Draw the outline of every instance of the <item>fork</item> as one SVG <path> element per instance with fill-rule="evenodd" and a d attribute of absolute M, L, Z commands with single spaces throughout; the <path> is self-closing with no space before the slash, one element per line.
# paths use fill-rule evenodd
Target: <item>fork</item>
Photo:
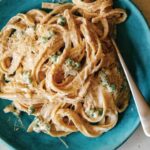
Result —
<path fill-rule="evenodd" d="M 112 42 L 114 46 L 120 62 L 126 77 L 132 94 L 136 105 L 137 109 L 140 119 L 144 132 L 146 136 L 150 137 L 150 108 L 148 104 L 146 102 L 143 95 L 142 94 L 138 88 L 130 73 L 120 52 L 114 40 L 112 38 Z"/>

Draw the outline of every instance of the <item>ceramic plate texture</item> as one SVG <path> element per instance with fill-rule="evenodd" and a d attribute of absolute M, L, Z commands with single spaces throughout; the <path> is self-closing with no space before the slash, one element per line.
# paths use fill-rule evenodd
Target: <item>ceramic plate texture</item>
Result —
<path fill-rule="evenodd" d="M 117 0 L 115 2 L 115 6 L 120 7 L 126 9 L 128 14 L 128 18 L 126 22 L 118 26 L 117 43 L 122 54 L 136 82 L 147 100 L 150 99 L 150 36 L 150 32 L 148 27 L 144 19 L 141 14 L 133 4 L 130 0 Z M 24 125 L 24 127 L 19 127 L 19 131 L 17 126 L 21 126 L 19 121 L 11 114 L 4 114 L 3 109 L 9 102 L 5 100 L 0 100 L 0 138 L 7 142 L 10 149 L 17 148 L 15 149 L 26 150 L 66 150 L 66 148 L 61 142 L 58 138 L 53 138 L 44 134 L 28 133 L 27 134 L 25 130 L 33 118 L 23 114 L 21 118 Z M 108 132 L 97 138 L 88 138 L 84 136 L 79 133 L 74 133 L 62 139 L 68 144 L 70 150 L 111 150 L 115 149 L 121 145 L 134 131 L 137 127 L 139 123 L 139 119 L 136 108 L 134 103 L 133 98 L 131 98 L 129 106 L 125 112 L 119 115 L 119 120 L 115 128 Z M 25 12 L 33 8 L 40 8 L 42 0 L 0 0 L 0 29 L 5 25 L 9 18 L 15 15 L 19 12 Z"/>

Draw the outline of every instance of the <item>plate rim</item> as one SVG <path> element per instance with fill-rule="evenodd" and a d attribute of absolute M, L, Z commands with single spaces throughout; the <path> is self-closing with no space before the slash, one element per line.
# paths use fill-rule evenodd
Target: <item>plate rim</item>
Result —
<path fill-rule="evenodd" d="M 142 12 L 136 4 L 131 0 L 127 0 L 126 2 L 130 4 L 136 13 L 140 18 L 141 21 L 142 19 L 142 22 L 145 27 L 145 28 L 147 31 L 150 31 L 150 25 L 148 22 L 148 21 Z M 131 132 L 127 137 L 127 138 L 122 141 L 122 142 L 118 144 L 119 145 L 113 148 L 116 149 L 117 149 L 121 146 L 134 134 L 136 130 L 139 126 L 140 124 L 140 120 L 138 116 L 137 118 L 136 124 L 135 126 Z M 15 145 L 10 144 L 9 140 L 5 139 L 5 137 L 0 135 L 0 144 L 1 142 L 3 146 L 4 145 L 11 150 L 13 150 L 18 147 L 13 146 Z M 149 32 L 149 34 L 150 36 L 150 32 Z"/>
<path fill-rule="evenodd" d="M 131 1 L 133 0 L 128 0 L 128 4 L 129 2 L 133 8 L 140 17 L 141 18 L 143 23 L 144 23 L 144 25 L 147 29 L 145 30 L 149 31 L 149 35 L 150 33 L 150 23 L 149 25 L 148 21 L 143 13 L 135 3 L 136 2 Z M 135 132 L 140 125 L 140 121 L 139 116 L 137 119 L 137 123 L 134 128 L 132 132 L 128 135 L 128 137 L 117 146 L 114 148 L 117 149 L 127 142 L 128 140 Z"/>

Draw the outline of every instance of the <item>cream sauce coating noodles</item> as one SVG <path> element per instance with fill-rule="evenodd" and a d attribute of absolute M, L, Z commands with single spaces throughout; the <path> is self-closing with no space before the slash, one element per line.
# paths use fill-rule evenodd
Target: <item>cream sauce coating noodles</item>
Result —
<path fill-rule="evenodd" d="M 113 0 L 97 0 L 93 1 L 87 0 L 73 0 L 73 3 L 58 4 L 50 3 L 42 3 L 42 10 L 34 9 L 29 11 L 25 14 L 20 13 L 10 19 L 0 33 L 0 97 L 3 99 L 9 99 L 13 102 L 3 110 L 6 112 L 11 112 L 19 114 L 21 111 L 25 112 L 29 115 L 34 115 L 35 118 L 28 128 L 28 132 L 34 131 L 37 132 L 43 132 L 52 136 L 57 137 L 65 136 L 74 132 L 80 132 L 86 136 L 91 137 L 96 137 L 109 130 L 116 125 L 118 118 L 118 113 L 123 112 L 128 105 L 129 97 L 130 94 L 128 85 L 121 67 L 116 56 L 115 49 L 112 41 L 116 35 L 116 24 L 122 23 L 127 17 L 126 13 L 123 9 L 117 8 L 113 8 Z M 43 10 L 49 9 L 49 12 Z"/>

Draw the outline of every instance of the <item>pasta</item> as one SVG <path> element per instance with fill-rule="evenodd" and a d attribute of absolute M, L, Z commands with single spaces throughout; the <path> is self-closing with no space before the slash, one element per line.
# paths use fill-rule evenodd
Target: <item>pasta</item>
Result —
<path fill-rule="evenodd" d="M 73 0 L 73 3 L 58 4 L 54 3 L 42 3 L 43 10 L 32 9 L 25 14 L 20 13 L 10 19 L 6 25 L 2 30 L 0 34 L 0 97 L 3 99 L 8 99 L 13 102 L 3 110 L 6 112 L 12 112 L 18 114 L 25 112 L 29 115 L 34 115 L 35 118 L 28 128 L 27 132 L 43 132 L 54 137 L 59 137 L 68 135 L 74 132 L 80 132 L 86 136 L 91 137 L 97 137 L 111 129 L 116 125 L 118 118 L 118 114 L 124 111 L 128 105 L 130 94 L 128 85 L 121 67 L 116 56 L 115 49 L 112 41 L 116 35 L 116 24 L 122 23 L 127 17 L 126 13 L 123 9 L 117 8 L 113 8 L 113 0 L 83 0 Z M 44 9 L 49 9 L 49 12 L 44 11 Z"/>

